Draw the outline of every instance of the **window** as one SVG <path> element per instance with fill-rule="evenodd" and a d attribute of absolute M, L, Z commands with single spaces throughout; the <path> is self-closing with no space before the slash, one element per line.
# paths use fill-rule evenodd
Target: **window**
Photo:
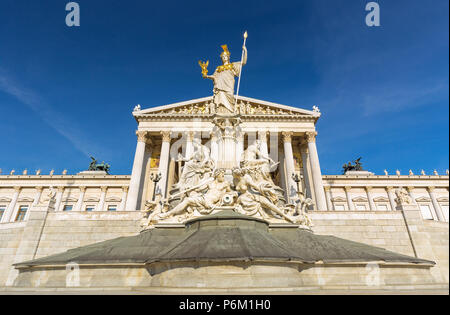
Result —
<path fill-rule="evenodd" d="M 73 205 L 64 205 L 63 210 L 64 211 L 71 211 L 73 209 Z"/>
<path fill-rule="evenodd" d="M 20 206 L 17 214 L 15 222 L 16 221 L 23 221 L 25 218 L 28 208 L 28 206 Z"/>
<path fill-rule="evenodd" d="M 378 210 L 382 211 L 386 211 L 388 210 L 388 206 L 385 204 L 378 204 L 377 207 Z"/>
<path fill-rule="evenodd" d="M 441 208 L 446 222 L 449 222 L 449 205 L 441 205 Z M 1 220 L 1 216 L 0 214 L 0 218 Z"/>
<path fill-rule="evenodd" d="M 107 209 L 109 211 L 116 211 L 117 210 L 117 206 L 115 205 L 109 205 Z"/>
<path fill-rule="evenodd" d="M 420 205 L 420 209 L 422 214 L 423 219 L 428 220 L 433 220 L 433 218 L 429 205 Z"/>
<path fill-rule="evenodd" d="M 345 210 L 345 206 L 342 204 L 335 204 L 334 207 L 335 210 L 338 211 L 343 211 Z"/>
<path fill-rule="evenodd" d="M 363 211 L 367 210 L 366 205 L 364 204 L 357 204 L 356 206 L 356 210 Z"/>
<path fill-rule="evenodd" d="M 87 205 L 85 209 L 86 212 L 91 212 L 95 210 L 95 206 L 91 205 Z"/>
<path fill-rule="evenodd" d="M 6 206 L 4 205 L 0 205 L 0 222 L 2 218 L 4 213 L 6 210 Z"/>

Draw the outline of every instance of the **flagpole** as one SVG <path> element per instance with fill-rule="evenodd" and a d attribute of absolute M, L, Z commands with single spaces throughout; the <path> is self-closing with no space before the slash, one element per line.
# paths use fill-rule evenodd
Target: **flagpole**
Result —
<path fill-rule="evenodd" d="M 240 85 L 241 77 L 243 67 L 242 60 L 243 62 L 244 52 L 244 48 L 242 49 L 241 62 L 241 66 L 238 79 L 237 91 L 236 94 L 235 103 L 234 107 L 236 107 L 238 98 Z M 248 34 L 246 30 L 243 36 L 244 36 L 244 40 L 243 47 L 245 47 L 247 36 L 248 38 Z"/>

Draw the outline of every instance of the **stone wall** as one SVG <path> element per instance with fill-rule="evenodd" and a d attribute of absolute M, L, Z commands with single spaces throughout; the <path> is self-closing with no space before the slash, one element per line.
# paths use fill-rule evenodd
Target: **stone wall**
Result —
<path fill-rule="evenodd" d="M 344 212 L 312 212 L 311 217 L 314 225 L 313 230 L 316 234 L 332 235 L 349 240 L 366 243 L 366 244 L 384 248 L 399 253 L 411 256 L 415 256 L 401 211 L 391 212 L 352 212 L 346 211 Z"/>
<path fill-rule="evenodd" d="M 72 213 L 39 211 L 44 209 L 33 208 L 26 222 L 0 224 L 0 287 L 11 285 L 18 273 L 11 264 L 63 252 L 69 249 L 99 242 L 123 236 L 134 235 L 140 231 L 139 223 L 140 213 L 136 212 L 70 212 Z"/>
<path fill-rule="evenodd" d="M 7 281 L 8 276 L 11 265 L 14 261 L 17 249 L 19 246 L 22 236 L 25 224 L 25 222 L 16 223 L 8 224 L 8 226 L 0 225 L 0 287 L 4 286 Z"/>
<path fill-rule="evenodd" d="M 0 224 L 0 288 L 12 282 L 18 274 L 11 266 L 13 263 L 42 257 L 62 252 L 69 249 L 118 237 L 134 235 L 140 232 L 139 221 L 140 215 L 139 211 L 115 212 L 58 212 L 35 208 L 30 213 L 29 219 L 24 222 Z M 402 211 L 371 212 L 367 211 L 317 212 L 310 213 L 314 224 L 313 230 L 316 234 L 331 235 L 354 241 L 385 248 L 398 253 L 414 256 L 416 251 L 419 257 L 436 261 L 437 266 L 432 268 L 432 273 L 438 283 L 448 283 L 449 254 L 448 256 L 449 228 L 448 223 L 427 220 L 423 220 L 420 216 L 420 210 L 415 212 L 409 212 L 406 220 Z M 404 222 L 409 222 L 409 230 Z"/>
<path fill-rule="evenodd" d="M 428 220 L 424 222 L 423 230 L 428 234 L 428 238 L 431 244 L 431 248 L 433 252 L 434 256 L 438 263 L 438 266 L 445 281 L 447 284 L 449 281 L 449 225 L 450 224 Z"/>
<path fill-rule="evenodd" d="M 314 212 L 310 214 L 314 225 L 313 229 L 316 234 L 326 234 L 387 249 L 399 253 L 411 256 L 416 256 L 420 258 L 435 261 L 437 265 L 432 268 L 432 274 L 437 282 L 448 283 L 449 279 L 449 224 L 445 222 L 440 222 L 432 220 L 423 220 L 419 211 L 414 205 L 412 211 L 406 208 L 405 212 L 401 211 L 373 212 L 355 211 L 351 212 L 347 211 L 343 212 Z"/>
<path fill-rule="evenodd" d="M 103 213 L 49 213 L 43 232 L 38 250 L 35 257 L 38 258 L 62 252 L 72 248 L 78 247 L 103 241 L 123 236 L 129 236 L 137 234 L 140 230 L 139 223 L 140 213 L 109 212 Z"/>

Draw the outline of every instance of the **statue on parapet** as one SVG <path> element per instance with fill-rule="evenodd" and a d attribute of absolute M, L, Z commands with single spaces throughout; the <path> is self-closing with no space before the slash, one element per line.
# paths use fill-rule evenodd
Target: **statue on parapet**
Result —
<path fill-rule="evenodd" d="M 343 165 L 343 174 L 344 174 L 349 171 L 363 171 L 361 160 L 362 159 L 361 157 L 353 161 L 354 164 L 351 163 L 353 162 L 348 162 L 348 163 Z"/>
<path fill-rule="evenodd" d="M 91 163 L 90 163 L 88 171 L 103 171 L 109 174 L 110 167 L 111 166 L 103 161 L 102 163 L 97 163 L 97 160 L 93 157 L 91 155 Z"/>

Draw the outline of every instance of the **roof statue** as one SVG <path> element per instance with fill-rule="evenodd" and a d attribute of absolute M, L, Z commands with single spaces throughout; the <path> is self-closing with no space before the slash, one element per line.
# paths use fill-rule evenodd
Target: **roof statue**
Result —
<path fill-rule="evenodd" d="M 91 160 L 92 160 L 89 166 L 89 171 L 103 171 L 109 174 L 110 167 L 111 166 L 103 161 L 102 163 L 97 163 L 97 161 L 94 157 L 90 156 Z"/>
<path fill-rule="evenodd" d="M 361 162 L 360 162 L 362 158 L 361 157 L 353 161 L 354 164 L 351 163 L 353 162 L 348 162 L 348 164 L 344 164 L 343 167 L 343 174 L 344 174 L 350 171 L 363 171 L 362 164 Z"/>

